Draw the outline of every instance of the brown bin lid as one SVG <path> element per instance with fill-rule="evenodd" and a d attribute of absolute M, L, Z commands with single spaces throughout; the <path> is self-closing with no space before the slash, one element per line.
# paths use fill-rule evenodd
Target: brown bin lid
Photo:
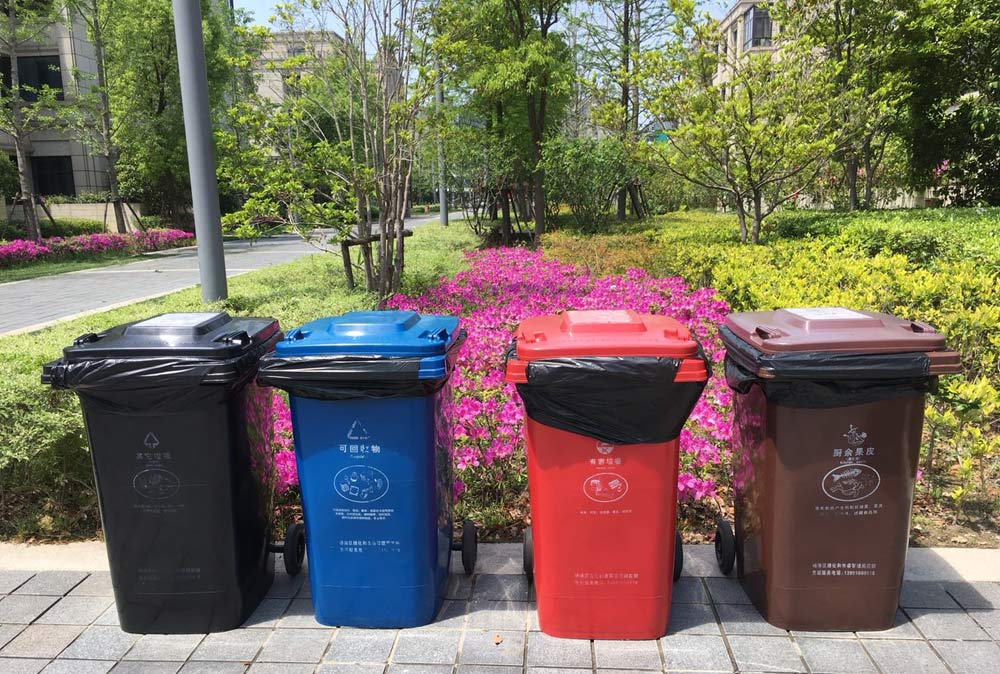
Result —
<path fill-rule="evenodd" d="M 811 351 L 869 353 L 906 352 L 929 352 L 945 349 L 945 337 L 928 324 L 897 318 L 886 314 L 848 309 L 841 307 L 813 307 L 730 314 L 724 323 L 734 334 L 760 351 L 770 353 Z"/>

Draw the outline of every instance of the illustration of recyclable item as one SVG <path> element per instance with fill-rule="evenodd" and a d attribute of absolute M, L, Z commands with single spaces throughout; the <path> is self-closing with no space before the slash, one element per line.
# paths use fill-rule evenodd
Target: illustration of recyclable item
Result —
<path fill-rule="evenodd" d="M 286 568 L 297 573 L 304 549 L 299 525 L 289 527 L 285 545 L 271 546 L 274 474 L 270 393 L 254 384 L 259 360 L 282 336 L 275 319 L 233 318 L 224 313 L 172 313 L 83 335 L 65 348 L 63 358 L 44 365 L 42 383 L 77 393 L 87 428 L 120 627 L 131 633 L 206 633 L 237 628 L 251 614 L 273 581 L 273 549 L 284 551 Z"/>
<path fill-rule="evenodd" d="M 733 484 L 735 499 L 735 533 L 729 523 L 720 519 L 715 540 L 717 558 L 724 574 L 735 568 L 747 594 L 769 622 L 784 629 L 866 631 L 893 627 L 903 576 L 911 510 L 922 432 L 925 395 L 934 391 L 940 375 L 960 372 L 959 354 L 946 348 L 944 337 L 928 325 L 883 314 L 832 307 L 731 314 L 720 331 L 727 350 L 725 365 L 728 384 L 734 389 Z"/>
<path fill-rule="evenodd" d="M 526 410 L 525 432 L 532 522 L 524 539 L 524 571 L 534 583 L 541 631 L 557 637 L 592 639 L 647 639 L 661 637 L 667 630 L 673 581 L 681 574 L 682 549 L 675 525 L 678 469 L 678 436 L 706 383 L 710 369 L 700 347 L 686 328 L 671 318 L 626 311 L 569 311 L 562 314 L 534 317 L 521 322 L 507 355 L 506 380 L 515 383 Z"/>
<path fill-rule="evenodd" d="M 453 546 L 451 436 L 444 410 L 452 395 L 449 380 L 465 336 L 454 317 L 423 315 L 410 311 L 372 311 L 318 319 L 290 331 L 262 363 L 258 382 L 288 390 L 306 530 L 311 591 L 316 620 L 326 625 L 387 628 L 419 626 L 433 621 L 445 597 L 452 549 L 460 549 L 466 573 L 473 573 L 476 556 L 476 529 L 470 522 L 463 523 L 462 543 Z"/>

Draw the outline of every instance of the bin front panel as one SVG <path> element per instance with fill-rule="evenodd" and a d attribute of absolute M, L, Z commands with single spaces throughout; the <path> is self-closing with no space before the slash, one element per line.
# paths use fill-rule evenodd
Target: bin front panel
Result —
<path fill-rule="evenodd" d="M 534 578 L 541 631 L 564 638 L 629 639 L 660 638 L 666 631 L 671 598 L 677 486 L 678 441 L 654 444 L 614 445 L 546 426 L 528 419 L 526 423 L 529 484 L 532 507 L 532 526 L 535 568 Z"/>
<path fill-rule="evenodd" d="M 735 395 L 734 478 L 742 583 L 768 622 L 787 629 L 852 631 L 887 629 L 893 625 L 902 581 L 924 409 L 923 395 L 833 409 L 799 409 L 770 404 L 756 385 L 748 395 Z"/>
<path fill-rule="evenodd" d="M 374 400 L 327 401 L 290 396 L 299 479 L 302 493 L 312 597 L 317 620 L 325 624 L 364 627 L 406 627 L 430 623 L 442 603 L 450 557 L 451 531 L 451 477 L 448 438 L 439 409 L 448 387 L 434 395 Z"/>
<path fill-rule="evenodd" d="M 270 584 L 274 565 L 266 550 L 271 518 L 270 403 L 253 384 L 227 394 L 224 387 L 200 400 L 199 406 L 172 414 L 118 414 L 82 400 L 89 437 L 112 578 L 122 629 L 138 633 L 192 633 L 234 629 L 249 615 Z"/>

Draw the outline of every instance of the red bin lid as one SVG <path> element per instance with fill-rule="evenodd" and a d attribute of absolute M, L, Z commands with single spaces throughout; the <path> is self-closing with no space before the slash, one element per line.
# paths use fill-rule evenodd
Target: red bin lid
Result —
<path fill-rule="evenodd" d="M 674 319 L 664 316 L 638 313 L 631 310 L 586 310 L 582 311 L 568 311 L 561 314 L 532 317 L 523 321 L 517 329 L 517 359 L 527 361 L 548 358 L 589 356 L 651 356 L 684 358 L 696 356 L 698 347 L 687 328 Z"/>
<path fill-rule="evenodd" d="M 841 307 L 816 307 L 730 314 L 724 323 L 736 336 L 763 352 L 772 353 L 809 351 L 870 353 L 935 351 L 945 348 L 945 337 L 928 324 L 898 318 L 882 313 L 852 310 Z"/>

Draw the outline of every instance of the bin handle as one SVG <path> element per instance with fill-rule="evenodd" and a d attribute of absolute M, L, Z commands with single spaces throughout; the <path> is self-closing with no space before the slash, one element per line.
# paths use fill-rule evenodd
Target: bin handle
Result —
<path fill-rule="evenodd" d="M 89 343 L 93 343 L 97 341 L 103 337 L 103 335 L 91 332 L 79 336 L 73 340 L 73 346 L 82 346 Z"/>
<path fill-rule="evenodd" d="M 778 338 L 783 334 L 779 329 L 768 326 L 759 326 L 754 329 L 755 334 L 764 340 L 769 339 Z"/>

